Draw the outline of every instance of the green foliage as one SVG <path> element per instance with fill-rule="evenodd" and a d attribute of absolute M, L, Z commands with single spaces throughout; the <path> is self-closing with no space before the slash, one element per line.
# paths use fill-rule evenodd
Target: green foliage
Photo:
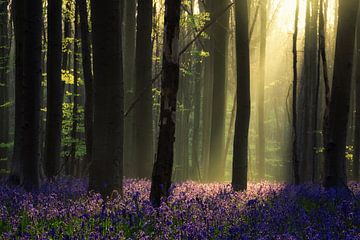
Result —
<path fill-rule="evenodd" d="M 62 139 L 63 149 L 62 156 L 65 157 L 70 155 L 70 150 L 73 143 L 76 143 L 76 158 L 80 159 L 84 158 L 86 152 L 86 148 L 84 139 L 79 137 L 84 135 L 85 130 L 84 125 L 84 109 L 82 106 L 78 106 L 78 112 L 77 117 L 73 119 L 73 103 L 63 103 L 63 120 L 62 135 Z M 73 139 L 71 135 L 73 126 L 73 120 L 75 119 L 77 122 L 77 138 Z"/>

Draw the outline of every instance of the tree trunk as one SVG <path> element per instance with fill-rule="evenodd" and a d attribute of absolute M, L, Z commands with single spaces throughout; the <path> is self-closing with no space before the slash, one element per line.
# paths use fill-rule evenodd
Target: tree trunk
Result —
<path fill-rule="evenodd" d="M 86 161 L 84 166 L 88 166 L 92 158 L 93 129 L 93 75 L 92 71 L 91 48 L 91 43 L 89 33 L 88 13 L 87 4 L 87 0 L 77 0 L 79 10 L 80 20 L 81 41 L 82 59 L 82 63 L 84 79 L 85 87 L 85 98 L 84 121 L 85 132 L 86 152 Z"/>
<path fill-rule="evenodd" d="M 161 201 L 161 197 L 166 197 L 168 196 L 171 183 L 174 153 L 175 131 L 175 126 L 177 102 L 177 95 L 179 83 L 179 34 L 180 10 L 181 2 L 177 1 L 165 0 L 164 39 L 163 61 L 162 84 L 161 106 L 159 123 L 160 127 L 157 155 L 152 175 L 152 181 L 150 199 L 153 205 L 157 207 L 160 206 Z"/>
<path fill-rule="evenodd" d="M 91 6 L 93 37 L 94 63 L 94 136 L 97 136 L 93 140 L 93 157 L 89 175 L 89 189 L 101 193 L 104 197 L 109 195 L 114 191 L 122 191 L 123 165 L 124 106 L 124 94 L 122 60 L 122 41 L 121 37 L 122 1 L 103 1 L 91 0 Z"/>
<path fill-rule="evenodd" d="M 21 183 L 23 178 L 22 175 L 22 170 L 23 164 L 21 158 L 21 154 L 23 147 L 23 136 L 24 114 L 24 105 L 25 99 L 23 98 L 24 88 L 23 90 L 24 84 L 24 1 L 20 0 L 13 0 L 13 4 L 12 8 L 14 17 L 15 48 L 15 117 L 14 140 L 14 146 L 9 179 L 8 178 L 9 183 L 17 185 Z"/>
<path fill-rule="evenodd" d="M 247 190 L 248 150 L 248 137 L 250 117 L 250 112 L 251 108 L 250 104 L 250 61 L 249 46 L 248 5 L 246 0 L 238 0 L 235 5 L 236 31 L 236 45 L 237 67 L 237 108 L 236 113 L 233 155 L 233 165 L 232 186 L 235 191 Z"/>
<path fill-rule="evenodd" d="M 123 53 L 124 59 L 123 63 L 126 70 L 124 73 L 125 103 L 125 109 L 127 109 L 133 100 L 136 95 L 134 94 L 135 90 L 135 66 L 136 32 L 136 6 L 137 0 L 133 0 L 131 1 L 124 1 L 124 20 Z M 131 111 L 125 120 L 125 124 L 124 161 L 124 172 L 126 177 L 136 177 L 136 170 L 137 164 L 134 160 L 136 156 L 133 155 L 137 152 L 134 136 L 135 138 L 134 117 L 135 111 Z M 151 173 L 151 166 L 149 172 L 148 177 L 150 177 Z M 149 79 L 146 80 L 150 81 Z"/>
<path fill-rule="evenodd" d="M 134 152 L 135 158 L 135 163 L 137 167 L 137 177 L 142 178 L 151 178 L 151 169 L 154 157 L 153 150 L 153 137 L 152 114 L 152 88 L 147 87 L 152 78 L 152 4 L 152 0 L 138 0 L 138 7 L 136 40 L 135 77 L 136 81 L 135 85 L 135 96 L 139 96 L 146 88 L 142 98 L 138 102 L 135 108 L 134 124 L 135 140 Z"/>
<path fill-rule="evenodd" d="M 31 1 L 25 1 L 24 10 L 25 8 L 25 23 L 24 28 L 25 32 L 24 39 L 24 90 L 23 94 L 24 104 L 24 111 L 23 140 L 23 147 L 20 156 L 23 162 L 23 184 L 26 190 L 38 189 L 40 185 L 39 172 L 40 156 L 39 152 L 40 148 L 39 135 L 40 116 L 41 78 L 42 77 L 41 64 L 42 36 L 42 0 L 33 0 Z"/>
<path fill-rule="evenodd" d="M 293 138 L 292 153 L 292 163 L 293 167 L 294 183 L 296 184 L 300 184 L 299 169 L 298 153 L 297 132 L 297 95 L 298 81 L 297 58 L 297 41 L 298 33 L 299 11 L 299 0 L 296 0 L 296 7 L 294 24 L 293 45 L 293 75 L 292 98 L 292 129 L 293 133 L 292 138 Z"/>
<path fill-rule="evenodd" d="M 356 68 L 354 69 L 355 73 L 356 91 L 356 105 L 355 126 L 355 138 L 354 147 L 353 168 L 353 180 L 355 181 L 359 181 L 360 179 L 360 17 L 358 16 L 357 22 L 357 26 L 356 41 L 357 39 L 355 55 L 357 60 L 356 63 Z"/>
<path fill-rule="evenodd" d="M 316 143 L 314 137 L 316 134 L 316 125 L 317 119 L 315 118 L 317 110 L 315 104 L 318 97 L 316 89 L 318 78 L 317 67 L 318 69 L 317 56 L 317 42 L 318 44 L 317 35 L 318 9 L 318 1 L 312 0 L 307 0 L 307 7 L 305 35 L 305 42 L 304 59 L 303 76 L 300 85 L 298 112 L 298 154 L 300 166 L 300 182 L 307 182 L 312 181 L 312 177 L 314 172 L 312 160 L 314 159 Z"/>
<path fill-rule="evenodd" d="M 258 139 L 256 147 L 257 147 L 257 160 L 258 180 L 264 180 L 265 176 L 265 137 L 264 114 L 264 99 L 265 83 L 265 79 L 266 47 L 266 43 L 267 35 L 266 31 L 267 25 L 267 0 L 263 0 L 260 4 L 260 26 L 261 24 L 260 31 L 260 74 L 257 97 L 258 115 Z"/>
<path fill-rule="evenodd" d="M 353 56 L 357 17 L 359 4 L 358 0 L 339 1 L 339 15 L 335 55 L 333 83 L 331 94 L 331 98 L 327 116 L 325 117 L 324 130 L 324 138 L 326 159 L 325 160 L 325 179 L 324 186 L 328 188 L 344 188 L 347 180 L 346 175 L 346 168 L 345 155 L 348 118 L 350 99 L 351 80 L 353 64 Z"/>
<path fill-rule="evenodd" d="M 79 97 L 78 98 L 79 93 L 78 89 L 79 67 L 79 61 L 78 57 L 79 53 L 79 35 L 78 12 L 78 7 L 76 6 L 75 14 L 74 29 L 75 30 L 74 37 L 74 43 L 73 66 L 73 73 L 74 79 L 72 96 L 73 96 L 72 122 L 71 136 L 72 142 L 70 151 L 71 167 L 71 175 L 76 176 L 77 169 L 80 167 L 79 161 L 76 157 L 77 142 L 78 138 L 77 134 L 77 130 L 79 115 L 78 111 Z"/>
<path fill-rule="evenodd" d="M 226 64 L 228 48 L 228 37 L 229 13 L 227 10 L 214 24 L 211 29 L 210 36 L 214 42 L 213 57 L 214 61 L 213 72 L 214 79 L 213 86 L 211 131 L 210 150 L 209 175 L 209 181 L 222 181 L 225 173 L 224 150 L 225 152 L 225 129 L 226 107 L 226 80 L 227 76 L 226 71 Z M 229 0 L 212 0 L 210 10 L 211 18 L 216 16 L 227 8 L 230 2 Z"/>
<path fill-rule="evenodd" d="M 9 76 L 8 72 L 9 68 L 10 41 L 9 36 L 9 28 L 8 24 L 9 18 L 7 6 L 9 5 L 8 0 L 2 0 L 0 3 L 0 169 L 7 169 L 7 164 L 9 148 L 9 112 L 11 104 L 9 102 L 9 96 L 8 92 L 9 86 Z"/>
<path fill-rule="evenodd" d="M 46 175 L 49 179 L 53 179 L 58 172 L 60 164 L 61 146 L 62 116 L 62 106 L 63 98 L 61 89 L 62 87 L 61 71 L 62 53 L 62 0 L 53 0 L 48 2 L 48 38 L 47 61 L 47 105 L 45 151 L 45 171 Z"/>

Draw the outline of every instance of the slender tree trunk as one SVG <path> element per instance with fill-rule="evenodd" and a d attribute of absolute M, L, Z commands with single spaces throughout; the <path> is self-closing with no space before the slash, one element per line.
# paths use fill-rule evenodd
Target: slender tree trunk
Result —
<path fill-rule="evenodd" d="M 150 199 L 154 206 L 159 207 L 161 202 L 161 197 L 167 197 L 169 194 L 169 190 L 171 185 L 174 151 L 176 110 L 178 86 L 179 86 L 179 33 L 180 29 L 179 25 L 180 19 L 180 10 L 181 2 L 177 1 L 165 0 L 164 37 L 162 85 L 161 107 L 160 114 L 160 118 L 159 122 L 160 128 L 158 143 L 157 157 L 154 166 L 152 177 L 152 181 Z"/>
<path fill-rule="evenodd" d="M 316 122 L 317 124 L 316 114 L 317 110 L 315 106 L 318 95 L 316 90 L 317 86 L 318 76 L 317 67 L 318 69 L 317 56 L 317 44 L 318 42 L 317 37 L 318 7 L 319 5 L 317 0 L 307 0 L 307 11 L 305 35 L 304 67 L 300 87 L 298 110 L 298 154 L 300 166 L 299 165 L 300 177 L 300 182 L 307 182 L 312 181 L 312 177 L 315 169 L 313 169 L 313 160 L 315 155 L 316 139 L 314 139 L 314 135 L 316 135 Z"/>
<path fill-rule="evenodd" d="M 225 173 L 225 163 L 223 158 L 225 149 L 225 129 L 226 107 L 226 80 L 227 76 L 226 71 L 226 66 L 228 47 L 229 12 L 227 10 L 212 27 L 210 35 L 214 42 L 213 57 L 214 61 L 213 72 L 214 79 L 213 86 L 212 109 L 211 134 L 210 143 L 209 181 L 222 181 Z M 227 8 L 230 2 L 229 0 L 211 0 L 210 15 L 214 17 L 216 16 Z"/>
<path fill-rule="evenodd" d="M 77 0 L 79 10 L 80 20 L 81 41 L 82 63 L 83 71 L 85 87 L 85 98 L 84 121 L 85 132 L 86 152 L 86 162 L 83 166 L 88 166 L 92 158 L 93 129 L 93 75 L 92 71 L 91 48 L 91 42 L 89 34 L 88 12 L 87 5 L 87 0 Z"/>
<path fill-rule="evenodd" d="M 72 35 L 71 30 L 72 32 L 71 21 L 71 17 L 72 7 L 71 2 L 70 0 L 66 0 L 64 17 L 63 22 L 64 20 L 63 34 L 64 42 L 63 40 L 64 46 L 62 60 L 62 70 L 66 72 L 65 73 L 69 74 L 70 68 L 71 45 L 71 41 Z M 66 84 L 63 81 L 62 88 L 62 92 L 63 98 L 64 100 L 65 90 Z"/>
<path fill-rule="evenodd" d="M 204 59 L 204 73 L 202 77 L 204 82 L 202 92 L 202 112 L 201 116 L 202 120 L 202 143 L 201 156 L 200 158 L 203 171 L 204 179 L 209 180 L 209 167 L 210 147 L 211 125 L 212 100 L 213 84 L 213 76 L 212 72 L 213 66 L 213 39 L 204 39 L 204 45 L 205 51 L 207 51 L 210 55 Z M 200 13 L 209 12 L 210 0 L 208 0 L 203 2 L 203 3 L 199 5 Z M 209 30 L 205 33 L 210 34 Z"/>
<path fill-rule="evenodd" d="M 135 68 L 136 30 L 136 10 L 137 0 L 133 0 L 131 1 L 124 1 L 124 30 L 123 43 L 124 69 L 127 69 L 124 72 L 125 103 L 125 109 L 127 109 L 133 100 L 136 95 L 135 92 Z M 134 118 L 135 111 L 130 112 L 125 120 L 124 165 L 124 172 L 127 177 L 136 177 L 136 173 L 135 169 L 137 165 L 134 160 L 136 156 L 134 155 L 137 151 L 134 136 L 135 138 Z M 151 174 L 151 165 L 148 169 L 148 178 Z M 149 79 L 146 80 L 150 81 Z"/>
<path fill-rule="evenodd" d="M 41 78 L 42 74 L 41 67 L 42 33 L 41 29 L 42 23 L 42 0 L 27 0 L 24 7 L 25 11 L 25 23 L 24 28 L 25 32 L 24 39 L 24 90 L 23 94 L 24 102 L 24 111 L 23 140 L 23 147 L 20 156 L 23 162 L 23 185 L 27 191 L 39 188 L 40 184 L 39 172 L 40 156 L 39 152 L 40 144 L 39 139 L 40 111 L 40 104 Z"/>
<path fill-rule="evenodd" d="M 9 16 L 7 7 L 9 3 L 8 0 L 0 0 L 0 169 L 7 169 L 7 162 L 9 147 L 8 149 L 9 137 L 9 113 L 10 107 L 8 90 L 9 88 L 9 73 L 8 75 L 9 65 L 10 44 L 9 35 L 9 28 L 8 24 L 9 20 Z"/>
<path fill-rule="evenodd" d="M 62 87 L 61 71 L 62 51 L 62 0 L 52 0 L 48 2 L 48 38 L 47 61 L 47 105 L 45 151 L 45 171 L 46 175 L 49 179 L 53 179 L 56 175 L 59 169 L 60 164 L 61 144 L 62 118 L 62 106 L 63 98 L 61 89 Z"/>
<path fill-rule="evenodd" d="M 331 98 L 327 116 L 325 117 L 324 130 L 324 138 L 326 159 L 325 160 L 325 179 L 324 186 L 328 188 L 344 188 L 347 180 L 346 173 L 345 153 L 349 106 L 350 102 L 350 96 L 351 82 L 353 63 L 353 54 L 355 42 L 355 36 L 359 2 L 358 0 L 339 1 L 339 15 L 335 55 L 333 83 L 331 94 Z"/>
<path fill-rule="evenodd" d="M 93 156 L 92 163 L 90 167 L 89 184 L 89 189 L 99 192 L 104 196 L 108 196 L 114 191 L 122 191 L 123 165 L 124 106 L 124 94 L 122 60 L 122 28 L 121 24 L 122 14 L 122 1 L 104 1 L 91 0 L 91 6 L 93 37 L 94 63 L 94 134 L 97 137 L 93 139 Z"/>
<path fill-rule="evenodd" d="M 293 134 L 292 159 L 293 169 L 294 181 L 295 185 L 300 183 L 299 168 L 298 155 L 297 132 L 297 94 L 298 82 L 297 59 L 297 42 L 298 32 L 299 10 L 299 0 L 296 0 L 295 21 L 294 25 L 293 44 L 293 75 L 292 98 L 292 128 Z"/>
<path fill-rule="evenodd" d="M 257 158 L 258 180 L 264 180 L 265 176 L 265 137 L 264 114 L 264 102 L 265 80 L 265 76 L 266 68 L 265 70 L 266 56 L 266 38 L 267 32 L 266 34 L 267 22 L 267 0 L 262 0 L 260 4 L 260 26 L 261 24 L 260 31 L 260 74 L 257 97 L 258 115 L 258 128 L 257 151 Z"/>
<path fill-rule="evenodd" d="M 237 67 L 237 105 L 235 125 L 233 156 L 233 167 L 232 186 L 235 191 L 242 191 L 247 189 L 248 151 L 248 137 L 250 117 L 250 112 L 251 108 L 250 104 L 250 65 L 249 36 L 248 5 L 247 0 L 238 0 L 235 5 L 236 31 L 236 45 Z"/>
<path fill-rule="evenodd" d="M 356 105 L 355 126 L 355 138 L 354 147 L 353 168 L 353 180 L 355 181 L 359 181 L 360 179 L 360 17 L 358 16 L 357 22 L 357 26 L 356 41 L 357 39 L 355 55 L 357 60 L 356 63 L 356 68 L 354 69 L 355 73 L 355 77 L 356 87 L 355 85 L 356 93 Z"/>
<path fill-rule="evenodd" d="M 200 165 L 199 163 L 200 159 L 201 146 L 200 142 L 201 116 L 201 73 L 203 68 L 200 59 L 196 59 L 197 63 L 196 61 L 194 69 L 195 70 L 194 75 L 194 83 L 195 81 L 194 88 L 194 124 L 192 134 L 193 132 L 192 139 L 193 139 L 192 146 L 192 158 L 191 156 L 192 162 L 193 172 L 192 176 L 195 180 L 197 175 L 197 179 L 201 180 Z M 196 46 L 198 47 L 198 51 L 201 49 L 200 46 Z"/>
<path fill-rule="evenodd" d="M 74 80 L 72 96 L 73 96 L 72 122 L 72 126 L 71 135 L 72 142 L 70 151 L 71 167 L 71 174 L 72 176 L 76 176 L 76 169 L 80 167 L 79 161 L 76 157 L 77 142 L 78 138 L 77 134 L 77 130 L 79 115 L 78 111 L 79 97 L 78 98 L 79 93 L 78 89 L 79 67 L 79 61 L 78 57 L 79 53 L 79 35 L 78 12 L 78 7 L 76 6 L 75 14 L 74 29 L 75 30 L 74 37 L 74 44 L 73 67 L 73 72 Z"/>
<path fill-rule="evenodd" d="M 152 0 L 138 0 L 138 7 L 136 40 L 135 77 L 136 81 L 135 85 L 135 96 L 139 96 L 146 88 L 146 91 L 135 107 L 134 125 L 135 137 L 135 141 L 134 152 L 137 169 L 137 177 L 142 178 L 151 178 L 151 169 L 154 157 L 153 150 L 153 137 L 152 114 L 152 88 L 147 87 L 152 78 L 152 16 Z"/>
<path fill-rule="evenodd" d="M 24 103 L 25 101 L 23 97 L 24 89 L 23 90 L 24 84 L 24 1 L 20 0 L 13 0 L 13 4 L 12 8 L 14 17 L 15 48 L 15 113 L 14 146 L 10 172 L 9 179 L 9 183 L 17 185 L 21 183 L 23 178 L 22 173 L 23 163 L 21 159 L 21 154 L 23 147 L 23 136 L 24 114 Z"/>

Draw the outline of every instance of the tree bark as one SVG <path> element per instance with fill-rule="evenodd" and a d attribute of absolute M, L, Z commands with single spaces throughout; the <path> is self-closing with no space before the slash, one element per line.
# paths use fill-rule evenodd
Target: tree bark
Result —
<path fill-rule="evenodd" d="M 299 168 L 298 154 L 297 131 L 297 97 L 298 81 L 297 58 L 297 42 L 298 32 L 299 10 L 299 0 L 296 0 L 296 5 L 294 25 L 293 44 L 293 75 L 292 98 L 292 128 L 293 134 L 292 139 L 293 137 L 292 154 L 292 159 L 293 171 L 294 181 L 295 185 L 300 183 Z"/>
<path fill-rule="evenodd" d="M 266 59 L 266 43 L 267 35 L 266 31 L 267 25 L 267 0 L 262 0 L 260 4 L 260 38 L 261 36 L 260 43 L 260 74 L 257 97 L 258 115 L 258 128 L 257 151 L 256 149 L 257 155 L 257 163 L 258 180 L 264 180 L 265 176 L 265 137 L 264 114 L 264 103 L 265 81 L 265 75 L 266 71 L 265 67 Z"/>
<path fill-rule="evenodd" d="M 226 81 L 227 76 L 226 69 L 226 65 L 228 49 L 228 37 L 229 17 L 229 13 L 227 10 L 214 24 L 210 32 L 210 38 L 212 38 L 214 42 L 213 57 L 214 61 L 213 72 L 214 79 L 213 82 L 212 113 L 210 146 L 209 179 L 211 181 L 222 181 L 225 173 L 224 150 L 225 152 L 225 129 L 226 107 Z M 230 2 L 226 0 L 219 1 L 211 0 L 210 14 L 213 18 L 216 16 L 227 8 Z"/>
<path fill-rule="evenodd" d="M 0 169 L 7 169 L 7 164 L 9 148 L 8 146 L 9 142 L 9 111 L 11 106 L 8 92 L 9 86 L 9 76 L 8 72 L 9 68 L 10 41 L 9 36 L 9 25 L 8 27 L 9 17 L 8 10 L 7 8 L 9 3 L 8 0 L 0 0 Z"/>
<path fill-rule="evenodd" d="M 79 116 L 78 109 L 79 99 L 78 95 L 79 95 L 78 85 L 79 71 L 78 73 L 79 67 L 79 61 L 78 57 L 79 53 L 79 34 L 78 11 L 78 7 L 76 6 L 75 14 L 74 29 L 75 30 L 74 37 L 74 43 L 73 66 L 73 73 L 74 79 L 72 96 L 73 98 L 72 121 L 72 125 L 71 136 L 72 142 L 70 151 L 71 167 L 71 175 L 76 176 L 77 169 L 80 168 L 79 159 L 77 159 L 76 154 L 78 136 L 77 135 L 77 129 Z"/>
<path fill-rule="evenodd" d="M 135 108 L 134 124 L 135 140 L 134 152 L 137 169 L 137 177 L 142 178 L 151 178 L 151 170 L 154 157 L 153 150 L 153 137 L 152 114 L 152 88 L 147 87 L 152 78 L 152 4 L 152 0 L 138 0 L 137 30 L 136 35 L 136 47 L 135 70 L 135 96 L 139 96 L 146 88 L 146 91 L 141 99 L 137 104 Z"/>
<path fill-rule="evenodd" d="M 91 6 L 93 37 L 94 65 L 94 136 L 97 136 L 93 140 L 93 157 L 89 175 L 89 189 L 101 193 L 104 197 L 108 196 L 114 191 L 122 191 L 123 163 L 124 108 L 124 94 L 122 60 L 122 28 L 121 24 L 122 14 L 122 1 L 105 1 L 91 0 Z"/>
<path fill-rule="evenodd" d="M 124 16 L 123 43 L 124 69 L 127 69 L 124 73 L 125 102 L 125 110 L 129 109 L 129 106 L 133 100 L 138 95 L 135 95 L 135 62 L 136 40 L 136 26 L 137 0 L 130 1 L 124 1 Z M 124 172 L 126 177 L 137 177 L 136 168 L 137 163 L 134 160 L 136 156 L 134 155 L 137 151 L 135 141 L 135 129 L 134 117 L 135 111 L 130 113 L 125 119 L 125 123 L 124 162 Z M 151 166 L 150 171 L 148 178 L 151 174 Z"/>
<path fill-rule="evenodd" d="M 356 93 L 356 105 L 355 126 L 355 137 L 354 148 L 353 167 L 352 172 L 353 170 L 353 180 L 355 181 L 359 181 L 360 179 L 360 18 L 358 14 L 357 24 L 356 43 L 356 49 L 355 53 L 356 59 L 356 68 L 354 69 L 355 73 L 355 77 L 356 87 L 355 85 Z"/>
<path fill-rule="evenodd" d="M 317 45 L 318 41 L 317 36 L 318 8 L 318 1 L 312 0 L 307 0 L 307 7 L 305 37 L 304 64 L 303 69 L 303 76 L 299 85 L 298 116 L 298 143 L 299 147 L 298 150 L 300 178 L 301 182 L 311 182 L 314 171 L 312 162 L 315 155 L 316 140 L 315 142 L 314 135 L 316 135 L 316 125 L 317 119 L 315 118 L 317 110 L 315 104 L 318 97 L 316 89 L 318 80 Z"/>
<path fill-rule="evenodd" d="M 157 155 L 152 174 L 152 181 L 150 199 L 154 207 L 159 207 L 161 202 L 161 197 L 168 197 L 171 184 L 174 153 L 175 131 L 175 126 L 177 102 L 177 95 L 179 83 L 179 34 L 180 10 L 181 2 L 177 1 L 165 0 L 164 39 L 162 85 L 160 117 L 159 123 L 160 127 Z"/>
<path fill-rule="evenodd" d="M 20 156 L 23 162 L 23 184 L 25 189 L 29 191 L 39 188 L 40 184 L 39 172 L 40 156 L 39 152 L 40 148 L 39 134 L 40 116 L 41 80 L 42 76 L 41 63 L 42 39 L 42 0 L 28 0 L 24 2 L 25 16 L 25 21 L 24 28 L 25 32 L 24 39 L 24 90 L 23 94 L 24 104 L 24 122 L 22 134 L 23 134 L 23 147 Z"/>
<path fill-rule="evenodd" d="M 14 23 L 15 43 L 15 112 L 14 145 L 12 160 L 11 164 L 10 173 L 8 181 L 12 184 L 19 185 L 22 181 L 22 170 L 23 164 L 21 158 L 21 154 L 23 147 L 23 135 L 24 113 L 24 103 L 25 101 L 23 97 L 24 89 L 24 1 L 20 0 L 13 0 L 12 5 L 13 3 L 12 9 L 14 18 L 13 19 Z"/>
<path fill-rule="evenodd" d="M 351 80 L 353 64 L 353 55 L 355 40 L 356 24 L 359 4 L 358 0 L 339 1 L 339 14 L 337 35 L 336 44 L 334 69 L 333 84 L 331 92 L 331 98 L 327 116 L 326 116 L 324 125 L 325 161 L 325 177 L 324 186 L 328 188 L 344 188 L 347 180 L 345 156 L 347 128 L 350 99 Z"/>
<path fill-rule="evenodd" d="M 233 165 L 232 186 L 235 191 L 242 191 L 247 189 L 248 152 L 248 137 L 251 105 L 250 100 L 250 65 L 249 42 L 249 37 L 248 4 L 247 0 L 237 0 L 235 5 L 236 31 L 236 45 L 237 67 L 237 103 L 233 152 Z"/>
<path fill-rule="evenodd" d="M 61 69 L 62 57 L 62 0 L 52 0 L 48 2 L 48 38 L 47 61 L 47 105 L 45 151 L 45 171 L 46 175 L 49 179 L 53 179 L 58 172 L 60 164 L 61 146 L 62 116 L 62 108 L 63 98 L 61 89 L 62 89 Z"/>
<path fill-rule="evenodd" d="M 77 0 L 77 2 L 79 9 L 80 26 L 81 36 L 81 41 L 82 63 L 83 71 L 85 87 L 85 98 L 84 121 L 85 132 L 86 152 L 86 162 L 85 166 L 89 165 L 92 158 L 93 129 L 93 75 L 92 70 L 91 47 L 91 42 L 89 34 L 88 12 L 87 5 L 87 0 Z"/>

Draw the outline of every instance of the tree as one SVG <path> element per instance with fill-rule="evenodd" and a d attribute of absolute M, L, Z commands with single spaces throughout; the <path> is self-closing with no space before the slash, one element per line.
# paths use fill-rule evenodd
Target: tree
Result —
<path fill-rule="evenodd" d="M 21 183 L 22 175 L 21 171 L 22 165 L 20 154 L 22 150 L 22 134 L 22 128 L 24 120 L 23 117 L 24 100 L 23 97 L 23 85 L 24 51 L 23 52 L 24 44 L 24 1 L 14 0 L 12 8 L 14 21 L 15 45 L 15 123 L 14 144 L 13 153 L 10 170 L 10 174 L 8 180 L 9 183 L 17 185 Z"/>
<path fill-rule="evenodd" d="M 298 32 L 299 10 L 299 0 L 296 0 L 296 5 L 294 25 L 293 42 L 293 49 L 292 55 L 293 53 L 293 75 L 292 98 L 292 130 L 293 132 L 292 136 L 293 140 L 292 149 L 292 163 L 293 169 L 294 181 L 295 185 L 300 183 L 299 170 L 298 153 L 297 132 L 297 101 L 298 81 L 297 58 L 297 42 Z"/>
<path fill-rule="evenodd" d="M 24 6 L 25 13 L 24 16 L 24 59 L 24 71 L 23 75 L 24 79 L 23 85 L 24 87 L 23 92 L 24 106 L 23 110 L 24 116 L 24 122 L 22 128 L 22 135 L 23 145 L 21 151 L 20 157 L 23 163 L 22 174 L 23 172 L 23 185 L 27 191 L 39 188 L 40 183 L 39 172 L 40 156 L 39 152 L 40 148 L 39 130 L 40 120 L 40 97 L 42 73 L 41 68 L 42 32 L 42 0 L 33 0 L 31 1 L 25 1 Z"/>
<path fill-rule="evenodd" d="M 265 67 L 266 59 L 266 38 L 267 32 L 266 34 L 267 22 L 267 0 L 263 0 L 260 4 L 260 39 L 260 74 L 258 90 L 257 96 L 258 116 L 258 131 L 257 152 L 257 159 L 258 165 L 257 163 L 258 173 L 258 180 L 263 180 L 265 177 L 265 137 L 264 114 L 264 102 L 265 80 L 265 75 L 266 71 Z"/>
<path fill-rule="evenodd" d="M 226 64 L 228 48 L 228 36 L 229 16 L 229 12 L 225 11 L 214 24 L 210 32 L 210 38 L 214 40 L 213 51 L 209 54 L 213 54 L 213 82 L 212 113 L 211 130 L 210 151 L 209 174 L 209 180 L 214 181 L 222 181 L 225 171 L 224 153 L 225 145 L 225 122 L 226 112 L 225 108 L 226 104 L 226 80 L 227 76 L 226 71 Z M 229 0 L 210 0 L 210 14 L 214 17 L 221 13 L 229 6 L 230 2 Z"/>
<path fill-rule="evenodd" d="M 345 156 L 348 116 L 350 100 L 350 93 L 353 62 L 353 55 L 355 39 L 355 35 L 359 1 L 355 0 L 339 1 L 339 14 L 337 35 L 336 42 L 334 70 L 333 82 L 329 107 L 326 112 L 324 127 L 325 158 L 325 173 L 324 186 L 328 188 L 344 188 L 346 183 L 346 171 Z"/>
<path fill-rule="evenodd" d="M 153 4 L 152 0 L 138 0 L 137 26 L 136 39 L 135 75 L 135 96 L 143 94 L 141 98 L 138 102 L 135 108 L 134 125 L 134 130 L 135 134 L 134 138 L 135 148 L 134 157 L 137 167 L 137 172 L 136 176 L 140 178 L 149 178 L 151 175 L 151 168 L 153 161 L 153 137 L 152 114 L 152 89 L 147 86 L 152 77 L 152 4 Z M 146 92 L 143 93 L 144 88 Z"/>
<path fill-rule="evenodd" d="M 79 57 L 78 59 L 79 51 L 79 18 L 78 5 L 75 6 L 74 31 L 75 29 L 74 38 L 74 43 L 73 66 L 73 73 L 74 79 L 72 95 L 73 99 L 72 104 L 73 102 L 72 117 L 72 123 L 71 138 L 72 140 L 70 152 L 71 166 L 71 172 L 72 176 L 76 176 L 79 171 L 81 167 L 80 163 L 76 157 L 77 141 L 77 130 L 79 118 L 78 108 L 79 102 L 79 96 L 78 98 L 79 92 L 78 88 L 79 80 L 78 82 L 79 74 Z"/>
<path fill-rule="evenodd" d="M 125 71 L 124 72 L 125 105 L 125 109 L 128 109 L 135 95 L 135 62 L 136 40 L 136 26 L 137 0 L 131 1 L 124 1 L 124 16 L 123 20 L 124 24 L 123 35 L 123 52 L 124 60 L 123 62 Z M 125 119 L 124 154 L 124 172 L 127 177 L 136 177 L 136 172 L 135 170 L 136 166 L 134 159 L 136 159 L 134 155 L 136 152 L 135 140 L 134 115 L 135 111 L 131 111 Z"/>
<path fill-rule="evenodd" d="M 104 197 L 108 196 L 114 191 L 122 191 L 123 163 L 123 144 L 124 122 L 124 97 L 122 63 L 122 28 L 121 24 L 122 14 L 122 1 L 105 1 L 91 0 L 91 7 L 93 36 L 94 76 L 94 123 L 93 128 L 94 134 L 93 145 L 92 162 L 89 171 L 89 189 L 101 193 Z"/>
<path fill-rule="evenodd" d="M 180 10 L 181 2 L 177 1 L 165 0 L 164 39 L 163 62 L 163 67 L 161 85 L 161 102 L 159 123 L 160 127 L 157 153 L 152 175 L 152 180 L 150 198 L 153 205 L 157 207 L 160 206 L 161 201 L 161 197 L 167 197 L 171 186 L 171 180 L 174 154 L 175 128 L 177 96 L 179 82 L 179 54 L 178 50 L 179 44 L 179 34 Z"/>
<path fill-rule="evenodd" d="M 356 105 L 355 126 L 355 134 L 354 151 L 354 155 L 353 160 L 354 158 L 353 167 L 353 180 L 358 181 L 360 180 L 360 126 L 360 17 L 358 16 L 357 22 L 356 45 L 356 49 L 355 53 L 356 59 L 355 78 L 356 84 Z"/>
<path fill-rule="evenodd" d="M 8 0 L 0 0 L 0 169 L 6 167 L 7 160 L 8 154 L 9 130 L 9 108 L 10 108 L 8 92 L 9 85 L 8 76 L 9 54 L 10 54 L 9 43 L 9 28 L 8 24 L 9 20 L 9 16 L 7 8 L 8 4 Z M 1 163 L 6 163 L 4 164 L 1 167 Z"/>
<path fill-rule="evenodd" d="M 317 36 L 318 8 L 318 1 L 312 0 L 307 0 L 306 15 L 305 41 L 303 73 L 299 83 L 298 105 L 297 109 L 298 113 L 298 142 L 297 140 L 299 146 L 298 151 L 300 178 L 300 182 L 307 182 L 312 181 L 312 177 L 314 172 L 312 161 L 314 159 L 316 143 L 314 136 L 316 133 L 316 128 L 317 124 L 316 113 L 318 110 L 315 103 L 318 98 L 317 89 L 316 91 L 318 79 L 317 45 L 318 41 Z"/>
<path fill-rule="evenodd" d="M 48 2 L 48 39 L 47 62 L 47 105 L 46 128 L 45 151 L 45 173 L 49 179 L 53 179 L 59 171 L 60 162 L 61 146 L 62 115 L 62 105 L 63 101 L 62 90 L 61 70 L 62 56 L 62 0 L 52 0 Z"/>
<path fill-rule="evenodd" d="M 233 152 L 233 164 L 232 187 L 236 191 L 246 190 L 247 186 L 248 153 L 248 136 L 250 117 L 250 60 L 249 47 L 248 4 L 247 0 L 237 0 L 235 4 L 236 32 L 236 46 L 237 68 L 237 103 Z"/>
<path fill-rule="evenodd" d="M 92 71 L 91 48 L 91 43 L 89 33 L 88 13 L 86 0 L 77 0 L 79 10 L 81 43 L 81 51 L 83 72 L 85 87 L 85 95 L 84 124 L 85 130 L 86 152 L 86 163 L 88 166 L 92 158 L 93 129 L 93 75 Z"/>

